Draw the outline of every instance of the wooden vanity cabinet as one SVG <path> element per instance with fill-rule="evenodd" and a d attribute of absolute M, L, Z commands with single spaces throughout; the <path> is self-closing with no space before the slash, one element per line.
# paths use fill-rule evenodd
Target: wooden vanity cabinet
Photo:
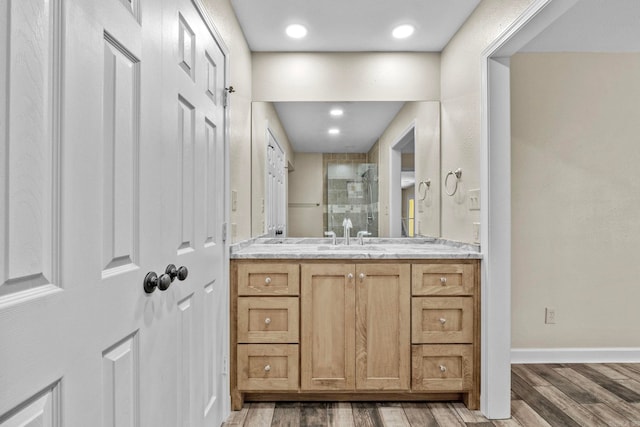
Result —
<path fill-rule="evenodd" d="M 231 356 L 230 365 L 232 409 L 241 409 L 245 398 L 252 401 L 281 400 L 463 400 L 470 409 L 479 409 L 480 329 L 479 260 L 389 260 L 370 262 L 343 259 L 329 260 L 243 260 L 231 261 Z"/>
<path fill-rule="evenodd" d="M 440 262 L 412 264 L 412 382 L 411 386 L 413 391 L 461 391 L 466 405 L 477 410 L 479 406 L 479 340 L 480 314 L 479 297 L 479 263 L 461 262 Z"/>
<path fill-rule="evenodd" d="M 259 392 L 278 391 L 297 391 L 299 386 L 299 265 L 295 263 L 254 262 L 244 263 L 232 262 L 231 277 L 231 373 L 232 407 L 242 406 L 242 394 L 238 390 Z"/>
<path fill-rule="evenodd" d="M 410 311 L 410 265 L 406 264 L 301 264 L 301 390 L 410 390 L 410 339 L 409 335 Z"/>

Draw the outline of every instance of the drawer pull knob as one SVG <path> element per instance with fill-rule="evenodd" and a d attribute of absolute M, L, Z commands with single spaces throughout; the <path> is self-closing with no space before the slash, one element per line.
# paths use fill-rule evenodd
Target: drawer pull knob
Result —
<path fill-rule="evenodd" d="M 354 276 L 352 273 L 349 273 L 347 276 L 348 279 L 351 280 L 355 277 Z"/>
<path fill-rule="evenodd" d="M 443 373 L 447 371 L 447 370 L 446 366 L 442 365 L 439 366 L 441 372 Z"/>
<path fill-rule="evenodd" d="M 267 326 L 268 325 L 271 323 L 271 320 L 268 316 L 267 318 L 265 318 L 264 322 Z"/>
<path fill-rule="evenodd" d="M 446 277 L 442 277 L 441 276 L 440 281 L 443 287 L 444 286 L 445 286 L 447 282 L 447 278 Z"/>
<path fill-rule="evenodd" d="M 264 368 L 265 373 L 266 372 L 269 372 L 271 370 L 271 366 L 270 365 L 266 365 Z"/>
<path fill-rule="evenodd" d="M 365 278 L 366 277 L 364 273 L 360 273 L 359 277 L 362 282 Z"/>
<path fill-rule="evenodd" d="M 265 284 L 268 285 L 271 283 L 272 279 L 270 277 L 266 277 L 265 280 Z"/>
<path fill-rule="evenodd" d="M 444 325 L 446 322 L 446 318 L 440 318 L 439 320 L 442 325 Z"/>

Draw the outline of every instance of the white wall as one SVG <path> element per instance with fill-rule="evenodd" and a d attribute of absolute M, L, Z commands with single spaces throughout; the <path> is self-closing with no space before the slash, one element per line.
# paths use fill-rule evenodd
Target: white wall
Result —
<path fill-rule="evenodd" d="M 513 348 L 594 347 L 640 347 L 640 311 L 637 307 L 640 300 L 640 265 L 637 253 L 640 241 L 640 138 L 640 54 L 516 54 L 511 61 L 512 141 L 512 340 Z M 544 325 L 544 307 L 556 308 L 556 325 Z"/>
<path fill-rule="evenodd" d="M 244 179 L 251 182 L 251 207 L 252 211 L 251 218 L 251 236 L 260 236 L 265 233 L 264 226 L 265 219 L 264 202 L 266 187 L 265 181 L 267 137 L 267 126 L 284 152 L 287 163 L 293 163 L 294 155 L 287 135 L 272 103 L 268 102 L 252 102 L 252 115 L 251 156 L 243 162 L 234 166 L 244 172 Z M 251 171 L 247 166 L 251 163 Z M 285 188 L 289 187 L 285 181 Z"/>
<path fill-rule="evenodd" d="M 251 183 L 246 174 L 246 167 L 249 163 L 251 158 L 251 107 L 252 93 L 251 54 L 239 24 L 231 6 L 229 0 L 202 0 L 229 50 L 229 63 L 230 75 L 227 82 L 234 87 L 235 91 L 230 97 L 230 158 L 231 168 L 230 173 L 231 189 L 237 191 L 237 209 L 231 212 L 231 241 L 243 240 L 251 236 Z"/>
<path fill-rule="evenodd" d="M 412 100 L 438 100 L 440 96 L 440 53 L 401 52 L 327 53 L 318 52 L 310 53 L 273 53 L 253 52 L 253 100 L 258 101 L 403 101 Z"/>
<path fill-rule="evenodd" d="M 289 173 L 289 186 L 288 231 L 290 237 L 323 237 L 323 181 L 324 177 L 322 153 L 295 153 L 295 170 Z M 301 206 L 298 204 L 315 204 L 320 203 L 320 207 Z"/>
<path fill-rule="evenodd" d="M 480 188 L 481 98 L 481 54 L 525 9 L 533 0 L 483 0 L 469 18 L 444 49 L 441 55 L 441 138 L 442 155 L 441 181 L 449 170 L 453 171 L 460 167 L 463 171 L 461 184 L 464 191 Z M 473 242 L 473 222 L 480 222 L 480 212 L 468 210 L 468 198 L 460 205 L 443 192 L 442 201 L 442 236 L 454 240 Z"/>

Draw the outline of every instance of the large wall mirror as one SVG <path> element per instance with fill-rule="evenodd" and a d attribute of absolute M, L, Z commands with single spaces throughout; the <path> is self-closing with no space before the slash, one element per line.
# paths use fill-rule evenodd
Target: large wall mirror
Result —
<path fill-rule="evenodd" d="M 351 237 L 359 231 L 366 231 L 378 237 L 440 237 L 440 104 L 436 101 L 383 101 L 339 102 L 252 102 L 252 236 L 281 234 L 290 237 L 322 237 L 326 231 L 335 231 L 338 237 L 343 237 L 343 222 L 348 218 L 352 224 Z M 282 200 L 271 200 L 273 181 L 269 154 L 274 148 L 284 153 L 286 197 Z M 286 213 L 285 226 L 276 227 L 277 234 L 270 225 L 269 213 L 274 210 L 283 209 Z"/>

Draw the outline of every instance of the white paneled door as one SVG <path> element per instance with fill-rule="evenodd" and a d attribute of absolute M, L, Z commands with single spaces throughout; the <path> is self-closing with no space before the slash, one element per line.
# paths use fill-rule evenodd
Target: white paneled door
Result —
<path fill-rule="evenodd" d="M 0 426 L 199 426 L 219 424 L 228 412 L 228 381 L 225 374 L 228 327 L 227 261 L 225 240 L 227 155 L 225 107 L 226 49 L 218 43 L 198 0 L 0 0 Z"/>

